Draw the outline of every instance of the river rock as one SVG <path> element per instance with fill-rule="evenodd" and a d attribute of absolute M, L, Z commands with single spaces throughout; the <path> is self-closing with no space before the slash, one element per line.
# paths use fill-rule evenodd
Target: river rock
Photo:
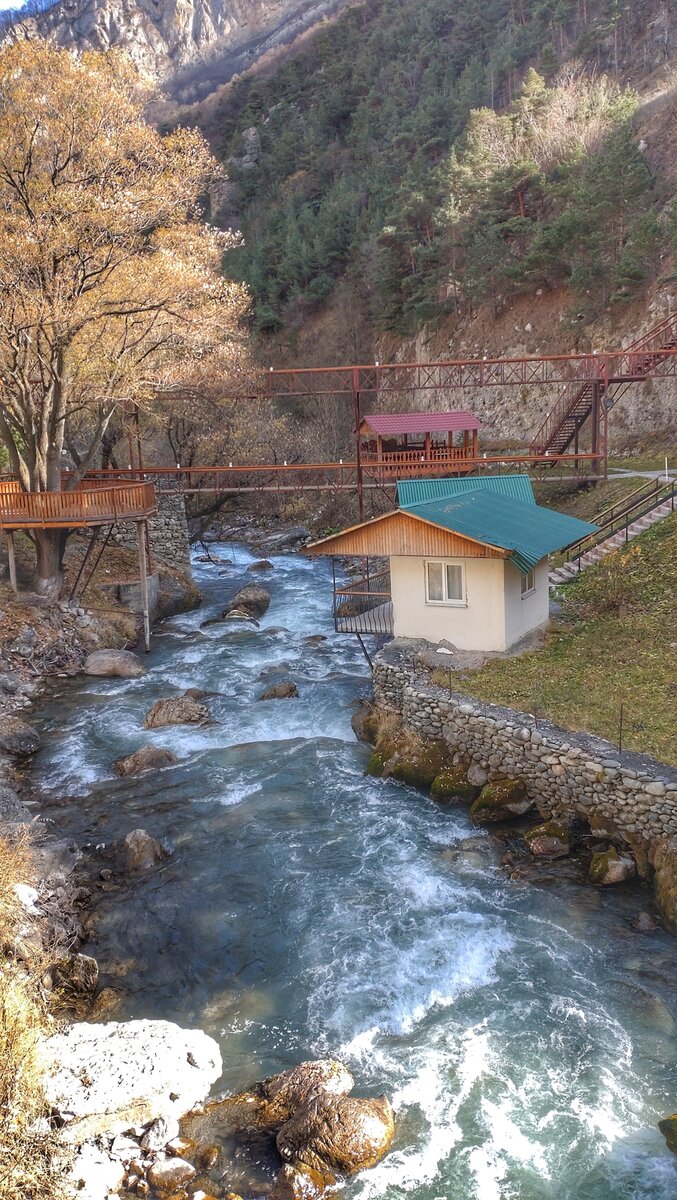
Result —
<path fill-rule="evenodd" d="M 76 953 L 61 959 L 50 970 L 52 981 L 54 987 L 70 996 L 80 996 L 93 993 L 96 989 L 99 977 L 99 969 L 97 961 L 93 957 L 80 953 Z"/>
<path fill-rule="evenodd" d="M 588 873 L 588 878 L 591 883 L 600 886 L 608 886 L 626 881 L 636 875 L 636 868 L 634 860 L 629 854 L 623 853 L 619 854 L 616 848 L 612 847 L 606 851 L 593 854 Z"/>
<path fill-rule="evenodd" d="M 328 1186 L 333 1185 L 336 1181 L 332 1175 L 325 1175 L 309 1167 L 294 1166 L 290 1164 L 285 1164 L 278 1173 L 271 1194 L 271 1200 L 316 1200 Z"/>
<path fill-rule="evenodd" d="M 180 1188 L 191 1180 L 196 1174 L 196 1169 L 192 1164 L 179 1157 L 173 1157 L 169 1159 L 156 1161 L 150 1168 L 148 1172 L 148 1182 L 156 1189 L 164 1193 L 171 1193 Z"/>
<path fill-rule="evenodd" d="M 490 823 L 503 821 L 526 814 L 533 808 L 533 802 L 528 796 L 523 782 L 516 780 L 499 780 L 484 786 L 479 796 L 473 803 L 470 809 L 470 816 L 476 824 Z"/>
<path fill-rule="evenodd" d="M 145 716 L 144 727 L 148 729 L 157 728 L 179 724 L 200 724 L 209 718 L 209 712 L 205 705 L 188 696 L 177 696 L 160 699 L 156 702 Z"/>
<path fill-rule="evenodd" d="M 146 674 L 146 669 L 138 656 L 131 651 L 110 649 L 102 649 L 89 654 L 83 666 L 84 673 L 93 676 L 117 678 L 136 678 Z"/>
<path fill-rule="evenodd" d="M 128 833 L 121 844 L 121 855 L 125 869 L 129 872 L 148 870 L 167 857 L 167 853 L 161 844 L 143 829 L 137 829 Z"/>
<path fill-rule="evenodd" d="M 282 1158 L 287 1162 L 316 1170 L 322 1174 L 337 1172 L 349 1174 L 374 1166 L 385 1154 L 391 1145 L 394 1134 L 394 1118 L 389 1100 L 384 1096 L 373 1099 L 364 1099 L 343 1095 L 333 1095 L 323 1090 L 317 1090 L 278 1131 L 276 1143 Z"/>
<path fill-rule="evenodd" d="M 36 731 L 26 722 L 17 717 L 4 715 L 0 724 L 0 752 L 4 752 L 12 757 L 19 758 L 27 757 L 35 753 L 40 748 L 40 739 Z"/>
<path fill-rule="evenodd" d="M 73 1160 L 64 1181 L 65 1195 L 82 1200 L 106 1200 L 111 1195 L 117 1195 L 122 1185 L 126 1171 L 122 1161 L 114 1158 L 104 1149 L 92 1142 L 88 1142 L 80 1147 Z"/>
<path fill-rule="evenodd" d="M 259 696 L 258 700 L 273 700 L 295 698 L 299 696 L 298 688 L 292 681 L 284 681 L 270 686 Z"/>
<path fill-rule="evenodd" d="M 119 759 L 113 764 L 113 768 L 118 775 L 122 777 L 139 774 L 150 769 L 159 769 L 177 763 L 178 759 L 170 750 L 150 745 L 141 747 L 131 755 Z"/>
<path fill-rule="evenodd" d="M 249 565 L 248 571 L 253 572 L 258 572 L 272 570 L 274 565 L 269 560 L 263 559 Z"/>
<path fill-rule="evenodd" d="M 161 1116 L 173 1119 L 183 1115 L 204 1098 L 222 1070 L 220 1051 L 215 1041 L 199 1030 L 185 1030 L 168 1021 L 134 1020 L 130 1022 L 101 1024 L 77 1023 L 43 1042 L 41 1052 L 46 1100 L 63 1126 L 62 1136 L 75 1145 L 102 1134 L 113 1136 L 139 1124 L 144 1124 Z"/>
<path fill-rule="evenodd" d="M 677 1154 L 677 1113 L 665 1118 L 658 1122 L 658 1128 L 665 1138 L 667 1146 L 671 1150 L 673 1154 Z"/>
<path fill-rule="evenodd" d="M 471 804 L 478 796 L 478 788 L 468 783 L 467 776 L 467 769 L 460 765 L 447 768 L 434 779 L 431 786 L 431 796 L 439 802 L 457 801 L 461 803 Z"/>
<path fill-rule="evenodd" d="M 566 856 L 570 853 L 570 838 L 568 828 L 560 822 L 552 820 L 538 826 L 526 832 L 524 836 L 528 848 L 535 857 L 553 859 Z"/>
<path fill-rule="evenodd" d="M 249 619 L 256 619 L 262 617 L 268 609 L 271 601 L 270 593 L 258 584 L 248 584 L 233 596 L 224 609 L 222 615 L 223 619 L 236 612 L 242 614 Z"/>
<path fill-rule="evenodd" d="M 0 824 L 14 825 L 28 822 L 31 818 L 29 810 L 12 789 L 0 784 Z"/>
<path fill-rule="evenodd" d="M 302 644 L 311 646 L 320 645 L 328 640 L 326 635 L 320 634 L 313 634 L 315 635 L 310 635 L 303 638 Z"/>
<path fill-rule="evenodd" d="M 174 1117 L 160 1117 L 151 1123 L 141 1140 L 141 1146 L 144 1150 L 156 1152 L 163 1149 L 170 1142 L 179 1137 L 180 1132 L 178 1119 Z"/>

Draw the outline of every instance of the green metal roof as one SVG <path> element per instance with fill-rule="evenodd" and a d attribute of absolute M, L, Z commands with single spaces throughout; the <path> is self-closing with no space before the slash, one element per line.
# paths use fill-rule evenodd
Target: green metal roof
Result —
<path fill-rule="evenodd" d="M 487 488 L 417 504 L 400 504 L 401 510 L 446 529 L 487 544 L 511 551 L 510 559 L 525 574 L 546 556 L 597 530 L 596 526 L 531 502 L 527 503 L 506 495 L 498 495 Z"/>
<path fill-rule="evenodd" d="M 397 481 L 397 495 L 399 506 L 404 507 L 409 505 L 438 500 L 464 493 L 486 489 L 535 505 L 535 499 L 529 475 L 524 474 L 490 475 L 474 477 L 411 480 Z"/>

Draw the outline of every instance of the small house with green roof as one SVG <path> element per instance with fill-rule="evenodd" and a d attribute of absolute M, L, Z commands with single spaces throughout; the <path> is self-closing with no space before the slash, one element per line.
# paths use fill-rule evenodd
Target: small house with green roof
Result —
<path fill-rule="evenodd" d="M 338 632 L 391 634 L 437 643 L 447 640 L 461 650 L 504 651 L 549 620 L 549 556 L 595 531 L 596 526 L 536 504 L 529 478 L 523 475 L 407 480 L 398 484 L 398 508 L 307 546 L 308 554 L 358 558 L 365 565 L 360 580 L 344 588 L 334 583 L 334 618 Z"/>

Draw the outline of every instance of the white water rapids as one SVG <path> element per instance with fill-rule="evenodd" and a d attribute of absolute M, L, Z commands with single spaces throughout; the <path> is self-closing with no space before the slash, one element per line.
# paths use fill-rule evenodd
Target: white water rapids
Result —
<path fill-rule="evenodd" d="M 172 857 L 154 874 L 99 900 L 91 950 L 101 962 L 103 983 L 125 989 L 124 1016 L 159 1016 L 204 1028 L 220 1041 L 226 1066 L 221 1086 L 235 1089 L 307 1057 L 331 1054 L 346 1060 L 364 1093 L 386 1092 L 394 1099 L 398 1130 L 394 1148 L 381 1165 L 350 1183 L 342 1195 L 351 1200 L 676 1200 L 677 1166 L 655 1125 L 677 1106 L 676 1040 L 677 942 L 662 931 L 640 936 L 631 922 L 650 900 L 639 885 L 601 894 L 565 873 L 542 887 L 507 879 L 498 866 L 500 851 L 487 833 L 473 829 L 463 808 L 442 808 L 410 788 L 363 777 L 369 750 L 356 743 L 349 724 L 355 697 L 368 691 L 370 675 L 355 639 L 335 636 L 330 623 L 330 580 L 325 564 L 279 556 L 269 576 L 256 576 L 274 595 L 260 631 L 225 624 L 199 629 L 247 579 L 248 551 L 216 546 L 230 566 L 195 566 L 206 600 L 200 611 L 168 621 L 155 638 L 146 678 L 130 681 L 79 679 L 60 684 L 40 714 L 45 745 L 37 764 L 38 779 L 51 798 L 49 814 L 63 834 L 80 844 L 108 842 L 139 826 L 172 845 Z M 154 701 L 188 686 L 220 693 L 208 701 L 214 724 L 143 731 L 142 718 Z M 111 762 L 147 742 L 172 748 L 181 761 L 174 767 L 134 779 L 115 779 Z M 300 699 L 258 703 L 256 698 L 276 674 L 260 675 L 273 665 L 298 684 Z M 305 645 L 305 635 L 327 633 L 321 645 Z"/>

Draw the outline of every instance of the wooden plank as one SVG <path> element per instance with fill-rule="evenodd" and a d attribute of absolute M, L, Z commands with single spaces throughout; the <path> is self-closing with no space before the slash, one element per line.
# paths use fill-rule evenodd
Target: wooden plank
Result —
<path fill-rule="evenodd" d="M 400 511 L 396 511 L 365 525 L 353 527 L 307 548 L 309 553 L 320 555 L 340 554 L 362 556 L 428 556 L 439 557 L 504 558 L 508 552 L 481 543 L 415 518 Z"/>

